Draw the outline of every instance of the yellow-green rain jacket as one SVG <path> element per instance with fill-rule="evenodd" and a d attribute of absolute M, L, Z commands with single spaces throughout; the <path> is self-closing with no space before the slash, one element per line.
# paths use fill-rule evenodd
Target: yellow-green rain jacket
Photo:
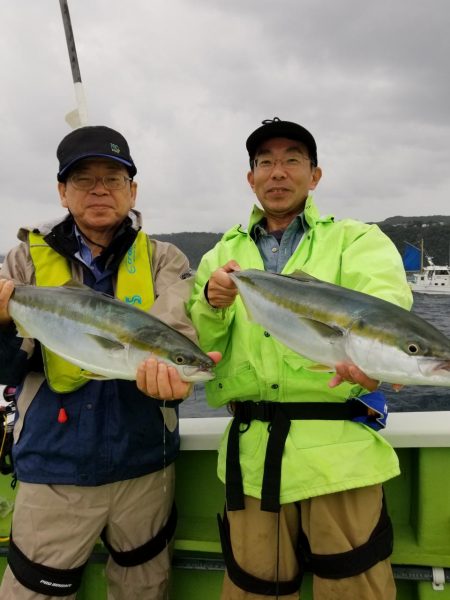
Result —
<path fill-rule="evenodd" d="M 204 351 L 218 350 L 224 354 L 216 369 L 216 378 L 205 385 L 209 405 L 219 407 L 231 401 L 262 400 L 277 402 L 344 402 L 349 397 L 365 393 L 361 387 L 344 384 L 332 389 L 327 387 L 331 374 L 307 370 L 312 363 L 266 334 L 262 327 L 249 321 L 240 298 L 228 309 L 214 309 L 206 302 L 203 289 L 212 272 L 233 258 L 244 269 L 265 269 L 257 247 L 248 232 L 264 215 L 256 205 L 252 213 L 248 230 L 237 225 L 225 233 L 221 241 L 203 257 L 197 273 L 194 291 L 189 306 L 192 321 L 198 330 L 200 345 Z M 399 474 L 398 459 L 392 447 L 377 433 L 364 425 L 348 421 L 292 421 L 283 456 L 280 502 L 287 503 L 310 497 L 380 483 Z M 401 258 L 394 245 L 377 227 L 348 219 L 335 222 L 332 216 L 320 217 L 311 195 L 307 200 L 304 213 L 309 229 L 282 272 L 287 274 L 300 269 L 320 279 L 379 297 L 408 309 L 412 303 L 412 295 L 406 280 Z M 265 454 L 268 436 L 267 423 L 254 420 L 246 433 L 240 435 L 240 459 L 245 494 L 260 498 Z M 225 482 L 226 431 L 219 450 L 218 475 Z"/>

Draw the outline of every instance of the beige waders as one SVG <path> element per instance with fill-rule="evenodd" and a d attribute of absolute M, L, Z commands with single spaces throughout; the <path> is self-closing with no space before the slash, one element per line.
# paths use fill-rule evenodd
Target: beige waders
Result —
<path fill-rule="evenodd" d="M 288 581 L 294 579 L 299 570 L 296 552 L 299 527 L 299 511 L 295 504 L 282 505 L 278 522 L 278 514 L 260 510 L 260 500 L 245 496 L 245 510 L 228 511 L 232 547 L 235 559 L 242 568 L 261 579 L 276 581 L 278 561 L 278 579 Z M 380 485 L 376 485 L 312 498 L 300 502 L 302 528 L 307 535 L 313 554 L 334 554 L 348 551 L 366 542 L 379 521 L 382 502 L 382 489 Z M 387 558 L 362 574 L 341 579 L 325 579 L 314 575 L 313 580 L 314 600 L 396 600 L 396 590 L 390 563 Z M 222 592 L 221 600 L 266 600 L 270 597 L 243 591 L 233 584 L 226 573 Z M 281 596 L 279 600 L 298 600 L 299 593 Z M 278 528 L 279 526 L 279 543 L 277 546 Z"/>
<path fill-rule="evenodd" d="M 49 485 L 20 483 L 15 504 L 12 530 L 15 543 L 30 560 L 55 568 L 66 569 L 82 565 L 87 561 L 104 527 L 107 526 L 107 539 L 116 550 L 129 550 L 145 544 L 159 532 L 168 519 L 172 506 L 174 494 L 174 464 L 165 469 L 134 479 L 93 487 L 82 487 L 71 485 Z M 109 557 L 106 567 L 106 576 L 108 584 L 108 600 L 169 600 L 170 547 L 166 548 L 153 559 L 135 567 L 125 568 L 119 566 Z M 0 600 L 58 600 L 55 596 L 42 595 L 27 589 L 18 582 L 8 566 L 0 588 Z M 74 600 L 76 595 L 65 596 L 69 600 Z"/>

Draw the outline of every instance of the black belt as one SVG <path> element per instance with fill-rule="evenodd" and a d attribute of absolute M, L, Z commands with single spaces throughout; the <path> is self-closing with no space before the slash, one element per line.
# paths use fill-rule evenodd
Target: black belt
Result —
<path fill-rule="evenodd" d="M 261 495 L 261 510 L 277 513 L 280 509 L 280 490 L 282 457 L 286 440 L 292 420 L 351 420 L 356 417 L 367 416 L 368 408 L 357 399 L 353 398 L 344 403 L 302 402 L 283 403 L 262 401 L 257 402 L 247 401 L 234 403 L 234 418 L 229 431 L 226 462 L 226 490 L 227 510 L 244 510 L 244 498 L 242 476 L 239 458 L 239 435 L 248 429 L 252 420 L 257 420 L 270 423 L 269 436 L 266 452 Z M 241 430 L 241 424 L 247 426 Z"/>

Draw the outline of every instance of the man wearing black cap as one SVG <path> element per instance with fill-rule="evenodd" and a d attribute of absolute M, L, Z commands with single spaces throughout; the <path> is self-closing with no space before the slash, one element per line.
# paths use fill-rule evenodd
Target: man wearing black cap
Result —
<path fill-rule="evenodd" d="M 395 600 L 396 592 L 388 557 L 392 549 L 392 529 L 383 498 L 382 483 L 400 472 L 394 450 L 373 430 L 380 427 L 368 408 L 363 424 L 350 418 L 346 400 L 359 396 L 365 407 L 380 399 L 377 384 L 353 365 L 337 364 L 334 378 L 271 337 L 263 328 L 249 321 L 230 274 L 234 270 L 255 268 L 286 274 L 301 270 L 317 278 L 377 296 L 409 309 L 412 300 L 398 251 L 379 228 L 348 219 L 337 222 L 330 216 L 320 216 L 311 194 L 321 179 L 316 143 L 310 132 L 298 124 L 276 118 L 266 121 L 249 136 L 246 144 L 251 162 L 247 179 L 262 208 L 254 206 L 247 230 L 239 224 L 228 231 L 200 263 L 189 308 L 203 350 L 220 350 L 224 355 L 216 370 L 216 380 L 206 383 L 207 402 L 217 407 L 229 404 L 234 417 L 219 450 L 218 474 L 226 487 L 226 511 L 220 526 L 222 546 L 227 569 L 221 600 L 254 600 L 270 596 L 296 600 L 305 569 L 313 573 L 314 600 Z"/>
<path fill-rule="evenodd" d="M 138 368 L 137 382 L 118 380 L 99 381 L 87 380 L 79 369 L 41 347 L 36 340 L 19 338 L 7 310 L 14 283 L 59 286 L 72 279 L 149 311 L 194 340 L 195 333 L 183 306 L 189 292 L 189 266 L 186 257 L 173 245 L 152 240 L 142 231 L 141 216 L 134 208 L 138 186 L 133 179 L 137 172 L 125 138 L 117 131 L 100 125 L 75 129 L 63 139 L 58 148 L 59 169 L 57 177 L 60 202 L 69 212 L 57 221 L 19 231 L 20 244 L 8 253 L 0 274 L 0 381 L 18 386 L 13 456 L 16 474 L 20 484 L 16 499 L 7 569 L 0 590 L 2 600 L 27 600 L 62 596 L 75 598 L 85 564 L 100 534 L 111 555 L 106 568 L 110 599 L 167 600 L 170 546 L 176 523 L 174 504 L 174 464 L 179 447 L 177 402 L 165 405 L 161 401 L 181 400 L 189 394 L 190 384 L 180 380 L 176 370 L 150 358 Z"/>

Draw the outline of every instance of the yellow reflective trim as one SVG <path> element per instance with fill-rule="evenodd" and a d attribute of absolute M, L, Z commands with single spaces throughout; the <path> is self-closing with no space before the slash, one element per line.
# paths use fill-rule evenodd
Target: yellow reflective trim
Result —
<path fill-rule="evenodd" d="M 36 285 L 52 287 L 63 285 L 72 278 L 72 273 L 69 262 L 48 245 L 41 234 L 29 232 L 29 244 L 31 257 L 34 265 L 35 271 Z"/>
<path fill-rule="evenodd" d="M 154 301 L 154 294 L 153 279 L 151 267 L 151 243 L 146 234 L 140 231 L 137 236 L 134 242 L 122 260 L 119 267 L 117 280 L 116 297 L 125 302 L 143 310 L 148 311 L 151 307 Z"/>
<path fill-rule="evenodd" d="M 116 297 L 121 300 L 148 312 L 154 301 L 154 289 L 151 263 L 152 259 L 151 243 L 144 231 L 139 231 L 135 241 L 120 263 L 118 271 Z M 47 244 L 41 234 L 30 232 L 29 237 L 30 252 L 35 270 L 36 286 L 57 287 L 63 285 L 72 279 L 72 271 L 69 261 L 54 250 Z M 83 376 L 83 369 L 67 361 L 48 349 L 41 345 L 45 373 L 47 381 L 52 390 L 59 393 L 68 393 L 79 388 L 90 380 Z"/>

